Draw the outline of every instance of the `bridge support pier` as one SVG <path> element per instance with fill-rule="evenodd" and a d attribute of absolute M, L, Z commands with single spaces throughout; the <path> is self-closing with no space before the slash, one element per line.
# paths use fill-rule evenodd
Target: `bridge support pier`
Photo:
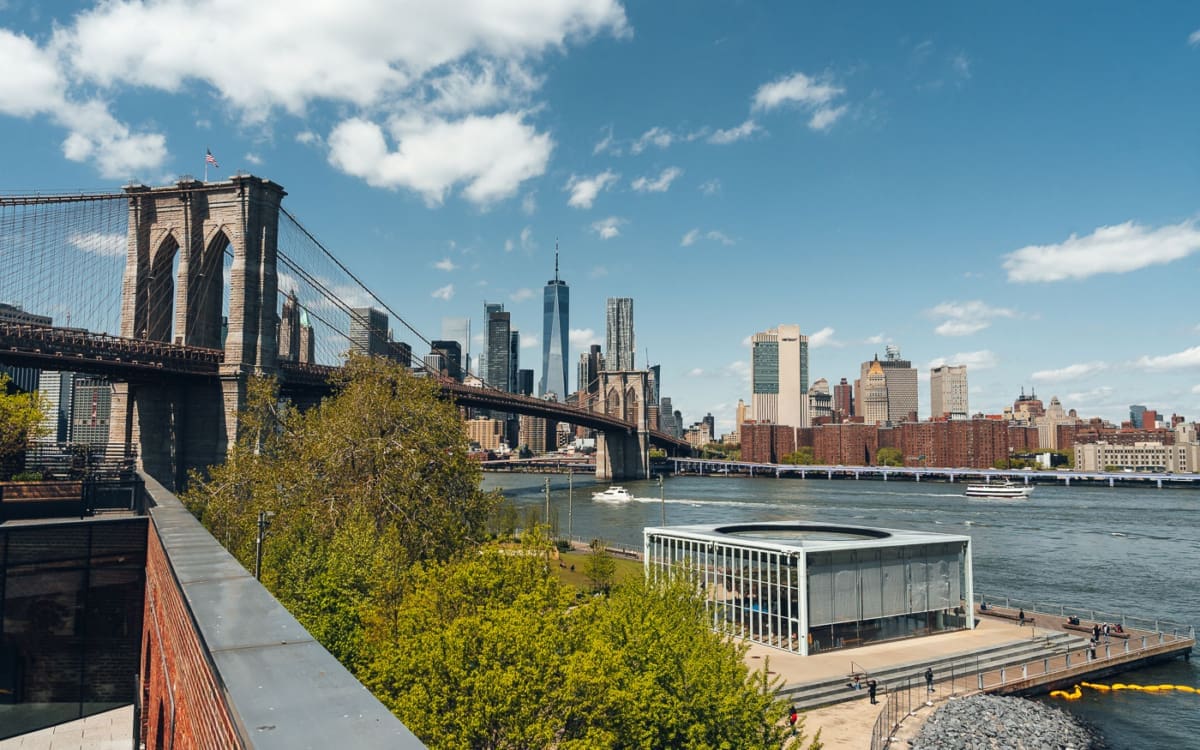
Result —
<path fill-rule="evenodd" d="M 221 386 L 210 381 L 178 384 L 114 383 L 110 427 L 110 439 L 133 447 L 137 450 L 139 468 L 172 490 L 185 488 L 189 471 L 193 469 L 202 471 L 224 459 L 235 424 L 226 418 L 227 412 Z"/>
<path fill-rule="evenodd" d="M 648 371 L 603 371 L 599 373 L 600 411 L 636 425 L 633 432 L 620 431 L 600 432 L 596 442 L 596 479 L 603 481 L 618 481 L 630 479 L 648 479 L 650 474 L 648 411 L 647 407 L 648 383 Z"/>

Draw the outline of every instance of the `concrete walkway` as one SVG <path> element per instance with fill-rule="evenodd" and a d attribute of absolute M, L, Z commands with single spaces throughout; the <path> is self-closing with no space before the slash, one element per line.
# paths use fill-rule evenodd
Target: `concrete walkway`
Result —
<path fill-rule="evenodd" d="M 130 750 L 133 746 L 133 706 L 126 706 L 121 708 L 0 741 L 0 750 Z"/>
<path fill-rule="evenodd" d="M 817 654 L 806 657 L 751 643 L 745 658 L 751 669 L 761 669 L 765 661 L 770 672 L 781 677 L 784 686 L 815 682 L 836 677 L 848 677 L 852 671 L 878 672 L 889 667 L 935 660 L 961 654 L 965 669 L 974 660 L 973 653 L 981 649 L 1035 639 L 1047 635 L 1047 630 L 1013 622 L 983 617 L 974 631 L 960 631 Z M 886 696 L 887 685 L 880 685 L 878 706 L 870 704 L 866 690 L 857 691 L 859 698 L 805 712 L 805 732 L 809 739 L 820 729 L 822 742 L 827 750 L 861 750 L 870 746 L 871 733 Z M 955 694 L 963 695 L 977 690 L 977 678 L 958 674 L 953 684 L 945 673 L 935 676 L 935 693 L 931 696 L 921 695 L 914 700 L 915 717 L 907 722 L 916 728 L 933 709 L 925 706 L 919 699 L 927 697 L 936 705 Z"/>

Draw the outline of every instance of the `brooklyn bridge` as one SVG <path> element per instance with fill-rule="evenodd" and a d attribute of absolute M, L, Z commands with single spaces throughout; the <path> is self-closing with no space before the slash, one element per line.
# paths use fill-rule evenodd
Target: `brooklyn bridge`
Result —
<path fill-rule="evenodd" d="M 406 337 L 428 346 L 431 342 L 366 285 L 284 207 L 285 189 L 269 180 L 246 174 L 218 182 L 182 181 L 166 187 L 126 186 L 120 192 L 0 196 L 0 301 L 19 304 L 29 319 L 0 323 L 0 364 L 101 375 L 113 384 L 109 441 L 134 449 L 143 470 L 169 488 L 181 487 L 188 473 L 220 462 L 236 436 L 236 415 L 244 405 L 249 377 L 277 377 L 281 392 L 304 409 L 331 391 L 331 377 L 353 347 L 352 328 L 386 339 L 388 331 L 373 331 L 364 308 L 382 309 L 407 330 Z M 444 396 L 462 406 L 536 417 L 597 430 L 597 478 L 618 479 L 647 477 L 651 444 L 677 455 L 688 453 L 688 444 L 650 427 L 646 373 L 637 371 L 601 372 L 598 393 L 577 406 L 464 384 L 434 372 Z"/>

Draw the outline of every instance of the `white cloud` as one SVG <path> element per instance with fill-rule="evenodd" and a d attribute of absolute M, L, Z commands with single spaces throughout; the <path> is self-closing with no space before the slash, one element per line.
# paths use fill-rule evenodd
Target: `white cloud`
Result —
<path fill-rule="evenodd" d="M 128 237 L 123 233 L 73 232 L 66 238 L 69 244 L 80 250 L 104 257 L 124 257 L 127 252 Z"/>
<path fill-rule="evenodd" d="M 659 126 L 655 126 L 641 135 L 630 147 L 632 154 L 639 154 L 648 147 L 652 145 L 660 148 L 667 148 L 676 140 L 676 136 L 669 131 Z"/>
<path fill-rule="evenodd" d="M 593 146 L 593 155 L 597 155 L 611 151 L 615 152 L 614 143 L 613 129 L 610 124 L 605 130 L 605 136 Z"/>
<path fill-rule="evenodd" d="M 752 109 L 756 111 L 769 111 L 784 106 L 796 106 L 812 112 L 808 125 L 811 129 L 821 131 L 827 130 L 847 112 L 847 105 L 833 103 L 846 90 L 837 85 L 828 73 L 818 78 L 797 72 L 760 86 L 754 95 Z"/>
<path fill-rule="evenodd" d="M 599 235 L 601 239 L 611 239 L 620 235 L 619 227 L 626 223 L 626 220 L 615 216 L 611 216 L 595 222 L 591 225 L 591 229 Z"/>
<path fill-rule="evenodd" d="M 809 121 L 809 127 L 814 130 L 824 131 L 830 128 L 839 119 L 844 115 L 848 108 L 847 104 L 835 107 L 827 107 L 819 108 L 812 116 Z"/>
<path fill-rule="evenodd" d="M 808 335 L 809 345 L 813 349 L 825 347 L 840 347 L 844 345 L 834 338 L 835 329 L 829 327 L 825 327 L 815 332 Z"/>
<path fill-rule="evenodd" d="M 728 377 L 732 377 L 742 379 L 748 384 L 750 383 L 751 373 L 751 368 L 749 364 L 742 360 L 736 360 L 726 365 L 723 374 Z"/>
<path fill-rule="evenodd" d="M 702 377 L 705 373 L 704 369 L 696 367 L 698 368 L 693 368 L 686 373 L 686 377 Z"/>
<path fill-rule="evenodd" d="M 1188 40 L 1189 45 L 1194 46 L 1200 46 L 1200 29 L 1195 30 L 1189 35 Z"/>
<path fill-rule="evenodd" d="M 1196 394 L 1200 394 L 1200 384 L 1196 384 L 1198 385 L 1193 386 L 1191 390 L 1191 393 Z"/>
<path fill-rule="evenodd" d="M 536 191 L 532 191 L 522 196 L 521 209 L 525 215 L 530 216 L 536 212 L 537 203 L 536 200 Z"/>
<path fill-rule="evenodd" d="M 510 294 L 510 300 L 514 302 L 522 302 L 533 298 L 535 295 L 532 289 L 526 288 L 521 288 Z"/>
<path fill-rule="evenodd" d="M 536 242 L 533 238 L 531 226 L 525 226 L 520 233 L 520 245 L 523 250 L 530 251 L 534 250 L 537 246 Z"/>
<path fill-rule="evenodd" d="M 1166 355 L 1154 356 L 1140 356 L 1136 362 L 1136 366 L 1148 370 L 1157 371 L 1187 368 L 1200 368 L 1200 345 L 1179 352 Z"/>
<path fill-rule="evenodd" d="M 570 347 L 573 349 L 585 350 L 592 345 L 602 345 L 603 343 L 593 329 L 588 328 L 582 329 L 570 329 L 568 335 Z"/>
<path fill-rule="evenodd" d="M 721 183 L 719 179 L 714 178 L 704 182 L 700 186 L 700 190 L 704 195 L 709 196 L 719 193 L 721 189 Z"/>
<path fill-rule="evenodd" d="M 1085 278 L 1102 273 L 1123 273 L 1182 259 L 1200 250 L 1200 233 L 1193 219 L 1174 225 L 1169 225 L 1154 229 L 1129 221 L 1119 225 L 1100 227 L 1091 234 L 1081 238 L 1073 233 L 1060 245 L 1028 246 L 1008 254 L 1003 264 L 1008 274 L 1008 280 L 1015 282 L 1045 282 Z"/>
<path fill-rule="evenodd" d="M 1078 363 L 1057 369 L 1036 371 L 1030 376 L 1034 381 L 1039 382 L 1057 383 L 1080 379 L 1107 370 L 1109 365 L 1102 361 L 1092 361 L 1094 362 Z"/>
<path fill-rule="evenodd" d="M 754 95 L 753 104 L 754 109 L 770 110 L 786 104 L 796 103 L 803 105 L 825 105 L 845 91 L 831 82 L 828 76 L 819 79 L 797 72 L 789 76 L 785 76 L 761 86 Z"/>
<path fill-rule="evenodd" d="M 542 84 L 525 66 L 541 54 L 606 32 L 621 38 L 630 32 L 619 0 L 516 0 L 482 4 L 470 12 L 447 12 L 439 0 L 411 0 L 403 10 L 384 0 L 359 0 L 334 12 L 329 5 L 266 0 L 247 4 L 213 0 L 147 3 L 113 0 L 60 20 L 44 48 L 22 36 L 0 29 L 0 69 L 21 71 L 0 81 L 0 113 L 23 117 L 46 115 L 68 131 L 62 150 L 67 159 L 93 164 L 105 177 L 130 177 L 141 171 L 159 172 L 168 157 L 165 136 L 118 121 L 105 102 L 118 101 L 125 88 L 217 97 L 247 124 L 269 122 L 275 109 L 303 117 L 315 101 L 328 101 L 342 107 L 350 124 L 367 122 L 363 112 L 422 123 L 392 134 L 400 149 L 389 155 L 378 127 L 336 131 L 341 137 L 330 161 L 375 186 L 416 189 L 431 203 L 440 202 L 449 186 L 463 181 L 467 199 L 482 205 L 508 196 L 522 180 L 542 174 L 553 143 L 521 121 L 530 94 Z M 71 92 L 101 90 L 104 99 L 84 100 Z M 300 143 L 319 143 L 319 137 L 307 130 L 295 136 Z M 147 33 L 147 29 L 188 29 L 188 34 Z M 246 50 L 254 50 L 254 65 L 245 65 Z"/>
<path fill-rule="evenodd" d="M 628 33 L 624 11 L 614 0 L 567 0 L 551 3 L 521 2 L 480 4 L 469 12 L 448 12 L 438 0 L 412 0 L 402 11 L 386 0 L 359 0 L 341 10 L 314 3 L 297 4 L 281 0 L 248 3 L 203 0 L 187 3 L 172 2 L 150 3 L 111 2 L 77 16 L 74 27 L 55 34 L 77 75 L 106 87 L 121 83 L 173 92 L 182 91 L 189 80 L 205 82 L 249 119 L 262 120 L 277 106 L 300 116 L 309 102 L 320 99 L 365 106 L 376 105 L 401 92 L 427 83 L 435 97 L 460 85 L 446 80 L 446 66 L 475 54 L 486 60 L 519 61 L 550 49 L 560 49 L 568 39 L 585 38 L 606 31 L 618 36 Z M 147 34 L 146 29 L 187 29 L 189 34 Z M 479 89 L 487 90 L 486 75 L 483 83 L 468 80 L 467 90 L 479 96 Z M 247 49 L 256 50 L 255 65 L 241 64 Z M 439 77 L 424 80 L 434 70 Z"/>
<path fill-rule="evenodd" d="M 880 333 L 875 335 L 867 337 L 863 343 L 870 345 L 878 345 L 884 343 L 885 339 L 885 335 L 882 333 Z"/>
<path fill-rule="evenodd" d="M 295 141 L 300 144 L 305 145 L 319 144 L 322 141 L 321 136 L 311 131 L 306 130 L 299 133 L 295 136 Z"/>
<path fill-rule="evenodd" d="M 944 302 L 926 311 L 926 316 L 946 319 L 935 328 L 936 333 L 943 336 L 962 336 L 972 334 L 989 327 L 994 318 L 1019 318 L 1017 311 L 1005 308 L 994 308 L 979 300 L 964 302 Z"/>
<path fill-rule="evenodd" d="M 588 272 L 588 277 L 594 279 L 604 277 L 608 275 L 607 267 L 600 265 L 594 267 Z"/>
<path fill-rule="evenodd" d="M 728 246 L 735 244 L 734 240 L 724 233 L 718 230 L 711 230 L 702 233 L 701 229 L 695 228 L 686 233 L 681 240 L 681 246 L 687 247 L 693 245 L 698 240 L 702 238 Z"/>
<path fill-rule="evenodd" d="M 682 169 L 675 167 L 668 167 L 662 171 L 657 178 L 651 179 L 644 176 L 634 180 L 631 185 L 634 190 L 641 192 L 666 192 L 670 187 L 671 183 L 683 173 Z"/>
<path fill-rule="evenodd" d="M 433 264 L 435 269 L 450 272 L 455 270 L 459 267 L 448 257 L 447 257 Z"/>
<path fill-rule="evenodd" d="M 264 163 L 262 157 L 255 153 L 249 152 L 244 155 L 245 161 L 254 166 L 260 166 Z"/>
<path fill-rule="evenodd" d="M 567 204 L 573 207 L 585 209 L 590 209 L 599 193 L 607 189 L 618 181 L 620 176 L 610 170 L 607 170 L 599 174 L 589 177 L 584 177 L 572 175 L 563 189 L 571 194 Z"/>
<path fill-rule="evenodd" d="M 520 348 L 525 349 L 536 348 L 540 343 L 539 338 L 536 334 L 520 332 Z"/>
<path fill-rule="evenodd" d="M 1102 402 L 1111 396 L 1113 392 L 1113 388 L 1109 386 L 1099 386 L 1088 391 L 1071 393 L 1067 395 L 1067 400 L 1071 402 L 1082 403 L 1091 403 Z"/>
<path fill-rule="evenodd" d="M 732 128 L 726 129 L 719 129 L 713 132 L 707 139 L 709 143 L 722 145 L 736 142 L 747 138 L 762 129 L 752 119 L 748 119 L 741 124 Z"/>
<path fill-rule="evenodd" d="M 989 350 L 980 350 L 980 351 L 956 353 L 948 357 L 939 357 L 932 360 L 926 366 L 926 370 L 945 365 L 966 365 L 968 369 L 977 371 L 994 368 L 999 364 L 998 359 L 994 353 Z"/>
<path fill-rule="evenodd" d="M 435 290 L 431 295 L 433 298 L 448 301 L 453 298 L 455 290 L 453 284 L 448 284 Z"/>
<path fill-rule="evenodd" d="M 524 122 L 522 113 L 504 112 L 494 115 L 472 115 L 453 121 L 418 115 L 393 117 L 387 125 L 397 150 L 389 150 L 383 129 L 376 123 L 355 116 L 336 125 L 329 137 L 329 160 L 332 165 L 377 187 L 410 189 L 421 194 L 429 205 L 440 205 L 454 184 L 466 183 L 461 194 L 475 204 L 486 205 L 513 195 L 524 181 L 543 174 L 553 148 L 553 140 Z"/>
<path fill-rule="evenodd" d="M 514 248 L 514 244 L 513 239 L 509 238 L 504 241 L 504 251 L 507 253 L 511 252 Z"/>
<path fill-rule="evenodd" d="M 970 59 L 965 53 L 960 52 L 953 57 L 951 61 L 951 66 L 960 79 L 965 80 L 971 78 Z"/>

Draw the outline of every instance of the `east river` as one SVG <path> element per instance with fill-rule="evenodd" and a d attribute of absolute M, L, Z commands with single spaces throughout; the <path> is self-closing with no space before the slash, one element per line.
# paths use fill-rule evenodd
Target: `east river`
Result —
<path fill-rule="evenodd" d="M 661 506 L 658 484 L 651 481 L 623 482 L 637 500 L 621 504 L 592 502 L 594 479 L 575 477 L 569 502 L 567 476 L 551 475 L 551 504 L 557 511 L 559 532 L 566 534 L 569 514 L 572 534 L 641 549 L 643 527 L 660 525 L 664 506 L 668 525 L 780 520 L 822 521 L 971 535 L 976 591 L 996 601 L 1004 596 L 1200 626 L 1200 489 L 1146 489 L 1039 486 L 1028 501 L 967 499 L 962 484 L 757 478 L 666 477 Z M 1044 700 L 1067 710 L 1101 731 L 1110 748 L 1200 748 L 1200 695 L 1177 692 L 1154 693 L 1086 691 L 1079 701 Z M 1179 684 L 1200 687 L 1200 660 L 1193 658 L 1121 675 L 1108 680 L 1139 684 Z M 484 487 L 501 489 L 520 507 L 544 508 L 544 475 L 486 473 Z"/>

